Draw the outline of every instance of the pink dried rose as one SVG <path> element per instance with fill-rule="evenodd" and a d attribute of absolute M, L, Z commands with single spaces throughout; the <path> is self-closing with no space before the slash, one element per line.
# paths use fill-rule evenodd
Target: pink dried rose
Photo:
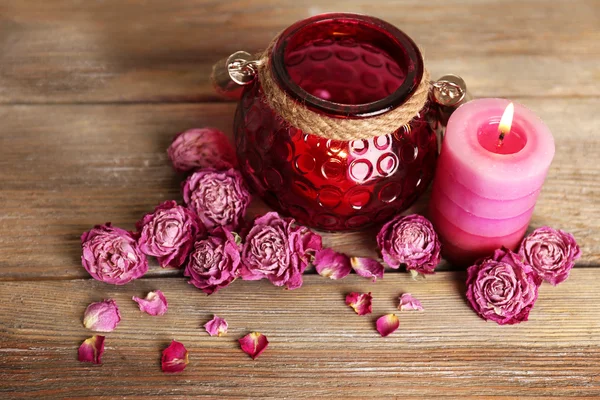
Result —
<path fill-rule="evenodd" d="M 325 248 L 316 253 L 313 263 L 317 272 L 320 275 L 334 280 L 341 279 L 347 276 L 352 270 L 349 257 L 344 254 L 335 251 L 329 248 Z"/>
<path fill-rule="evenodd" d="M 210 167 L 218 169 L 225 169 L 232 168 L 237 166 L 237 160 L 234 149 L 227 138 L 224 133 L 214 128 L 204 128 L 200 129 L 191 129 L 178 134 L 174 139 L 167 151 L 169 157 L 175 169 L 179 172 L 185 172 L 193 170 L 197 168 L 205 168 Z"/>
<path fill-rule="evenodd" d="M 572 234 L 561 230 L 556 230 L 547 226 L 538 228 L 534 231 L 522 241 L 519 251 L 519 255 L 527 264 L 531 266 L 540 279 L 544 280 L 554 285 L 556 285 L 566 280 L 577 259 L 581 256 L 581 251 Z"/>
<path fill-rule="evenodd" d="M 276 286 L 285 286 L 291 290 L 299 287 L 303 284 L 302 275 L 307 266 L 312 260 L 313 254 L 322 248 L 321 237 L 303 226 L 294 226 L 294 220 L 290 218 L 282 218 L 275 212 L 270 212 L 260 217 L 256 218 L 245 239 L 242 251 L 242 262 L 241 277 L 246 280 L 255 280 L 267 278 Z"/>
<path fill-rule="evenodd" d="M 360 315 L 364 315 L 372 313 L 372 299 L 371 292 L 367 293 L 362 293 L 350 292 L 346 297 L 346 305 L 350 306 L 354 310 L 356 314 Z"/>
<path fill-rule="evenodd" d="M 144 275 L 148 269 L 148 265 L 146 257 L 139 249 L 136 239 L 131 232 L 112 226 L 110 222 L 103 225 L 97 225 L 91 230 L 82 234 L 81 238 L 82 246 L 82 265 L 94 279 L 107 283 L 118 285 L 125 284 Z"/>
<path fill-rule="evenodd" d="M 371 258 L 365 257 L 351 257 L 350 260 L 351 266 L 358 275 L 367 278 L 373 278 L 373 283 L 378 279 L 376 278 L 383 279 L 384 269 L 383 265 L 376 260 Z"/>
<path fill-rule="evenodd" d="M 185 204 L 196 213 L 204 225 L 210 230 L 221 225 L 230 230 L 237 230 L 243 221 L 248 206 L 251 200 L 251 196 L 239 171 L 232 169 L 221 171 L 209 168 L 197 171 L 188 178 L 183 185 L 183 196 Z"/>
<path fill-rule="evenodd" d="M 397 269 L 402 264 L 406 265 L 407 271 L 415 271 L 421 274 L 433 274 L 436 267 L 439 263 L 441 259 L 440 253 L 441 245 L 437 235 L 430 221 L 420 215 L 415 214 L 407 216 L 398 216 L 393 219 L 384 225 L 377 236 L 377 243 L 382 255 L 384 261 L 392 268 Z"/>
<path fill-rule="evenodd" d="M 183 344 L 174 340 L 173 340 L 167 348 L 163 350 L 162 355 L 161 363 L 162 371 L 166 373 L 178 373 L 183 371 L 189 363 L 188 352 Z"/>
<path fill-rule="evenodd" d="M 83 342 L 79 348 L 78 353 L 78 361 L 83 362 L 88 362 L 96 364 L 102 364 L 101 358 L 104 352 L 104 343 L 105 337 L 100 335 L 94 335 Z"/>
<path fill-rule="evenodd" d="M 532 268 L 521 261 L 518 255 L 507 249 L 503 248 L 498 250 L 492 256 L 480 260 L 474 265 L 468 268 L 467 289 L 466 295 L 468 302 L 475 312 L 483 319 L 493 321 L 501 325 L 508 324 L 515 324 L 523 321 L 527 321 L 530 311 L 534 305 L 538 295 L 538 283 Z"/>
<path fill-rule="evenodd" d="M 174 201 L 166 201 L 155 208 L 154 212 L 146 214 L 136 225 L 140 232 L 139 245 L 141 251 L 147 255 L 156 257 L 161 266 L 178 268 L 183 264 L 196 239 L 205 233 L 204 227 L 195 214 L 187 208 L 180 206 Z"/>
<path fill-rule="evenodd" d="M 209 295 L 214 293 L 232 283 L 240 274 L 241 257 L 240 254 L 239 236 L 235 235 L 225 228 L 219 227 L 213 231 L 210 237 L 196 242 L 192 252 L 189 257 L 185 270 L 184 275 L 190 278 L 189 283 L 200 289 L 205 293 Z"/>
<path fill-rule="evenodd" d="M 89 304 L 84 313 L 83 323 L 85 327 L 91 330 L 101 332 L 112 332 L 117 326 L 121 320 L 121 316 L 117 305 L 115 301 L 110 299 L 100 302 L 96 302 Z"/>
<path fill-rule="evenodd" d="M 267 348 L 269 343 L 267 337 L 260 333 L 256 332 L 252 332 L 238 340 L 240 344 L 242 350 L 247 354 L 253 359 L 256 359 Z"/>
<path fill-rule="evenodd" d="M 399 298 L 399 302 L 398 309 L 401 311 L 425 311 L 420 301 L 412 296 L 410 293 L 403 293 Z"/>
<path fill-rule="evenodd" d="M 377 331 L 379 332 L 382 337 L 385 337 L 396 331 L 398 328 L 400 323 L 398 317 L 394 314 L 387 314 L 377 319 L 376 324 Z"/>
<path fill-rule="evenodd" d="M 208 321 L 204 326 L 206 330 L 210 336 L 222 336 L 226 334 L 228 329 L 228 324 L 226 320 L 215 315 L 214 315 L 212 320 Z"/>
<path fill-rule="evenodd" d="M 140 311 L 145 312 L 150 315 L 155 316 L 159 316 L 163 315 L 167 312 L 168 306 L 167 300 L 161 290 L 156 290 L 148 293 L 144 299 L 134 296 L 133 295 L 132 300 L 138 304 Z"/>

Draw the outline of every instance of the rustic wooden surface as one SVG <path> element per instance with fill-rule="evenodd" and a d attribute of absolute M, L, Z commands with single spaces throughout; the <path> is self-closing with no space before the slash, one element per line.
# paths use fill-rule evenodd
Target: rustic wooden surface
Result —
<path fill-rule="evenodd" d="M 578 0 L 567 2 L 500 0 L 494 1 L 456 0 L 385 2 L 349 1 L 318 1 L 309 6 L 297 1 L 152 1 L 0 0 L 0 398 L 238 397 L 251 398 L 433 398 L 600 397 L 600 299 L 596 283 L 600 276 L 600 179 L 598 127 L 600 123 L 600 0 Z M 80 265 L 79 234 L 94 224 L 109 221 L 129 229 L 142 214 L 164 199 L 179 199 L 179 178 L 169 167 L 164 151 L 174 133 L 190 127 L 215 126 L 229 133 L 235 105 L 218 100 L 206 81 L 212 62 L 238 49 L 258 50 L 288 24 L 316 13 L 336 10 L 368 13 L 383 18 L 405 30 L 422 47 L 433 77 L 449 72 L 462 74 L 476 96 L 510 97 L 530 107 L 544 119 L 555 135 L 557 152 L 530 228 L 546 224 L 574 232 L 584 253 L 569 281 L 555 288 L 543 286 L 529 323 L 504 328 L 478 319 L 464 301 L 464 273 L 444 264 L 444 271 L 425 281 L 413 281 L 404 273 L 387 273 L 384 280 L 374 284 L 355 276 L 336 283 L 311 274 L 302 288 L 289 293 L 262 282 L 239 282 L 209 298 L 182 280 L 180 272 L 160 269 L 154 262 L 147 277 L 120 288 L 90 280 Z M 117 299 L 124 318 L 118 329 L 107 337 L 103 367 L 78 363 L 77 347 L 90 333 L 80 323 L 87 303 L 110 297 Z M 395 296 L 408 291 L 424 301 L 425 313 L 401 315 L 401 329 L 394 335 L 382 340 L 372 326 L 376 316 L 395 311 Z M 190 351 L 191 364 L 181 376 L 164 376 L 159 367 L 160 352 L 172 338 L 184 342 Z M 375 255 L 372 232 L 324 235 L 327 245 L 358 255 Z M 167 315 L 156 319 L 140 313 L 129 297 L 154 289 L 163 289 L 171 305 Z M 272 344 L 256 362 L 240 351 L 235 339 L 254 329 L 267 335 Z M 345 293 L 355 290 L 374 292 L 374 315 L 358 318 L 343 303 Z M 230 335 L 211 339 L 201 327 L 215 313 L 230 321 Z M 250 211 L 252 215 L 266 211 L 257 201 Z M 423 209 L 427 195 L 414 208 Z"/>

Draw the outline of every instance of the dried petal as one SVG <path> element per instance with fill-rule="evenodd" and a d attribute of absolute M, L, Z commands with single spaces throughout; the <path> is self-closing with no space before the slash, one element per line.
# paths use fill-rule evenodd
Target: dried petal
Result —
<path fill-rule="evenodd" d="M 252 359 L 256 359 L 268 346 L 269 342 L 268 343 L 267 337 L 260 333 L 256 332 L 253 332 L 239 339 L 240 346 L 243 351 L 252 357 Z"/>
<path fill-rule="evenodd" d="M 381 336 L 385 337 L 389 335 L 398 329 L 400 323 L 398 317 L 394 314 L 387 314 L 377 319 L 376 323 L 376 327 Z"/>
<path fill-rule="evenodd" d="M 401 311 L 425 311 L 420 301 L 412 296 L 410 293 L 405 293 L 400 296 L 398 309 Z"/>
<path fill-rule="evenodd" d="M 189 362 L 188 356 L 188 352 L 182 343 L 173 340 L 171 344 L 167 348 L 163 350 L 161 364 L 163 372 L 168 373 L 177 373 L 183 371 L 186 367 Z"/>
<path fill-rule="evenodd" d="M 222 336 L 226 334 L 228 329 L 228 324 L 225 319 L 219 317 L 214 315 L 212 320 L 211 320 L 204 325 L 206 330 L 210 336 Z"/>
<path fill-rule="evenodd" d="M 115 301 L 110 299 L 100 302 L 96 302 L 89 304 L 84 313 L 83 323 L 85 327 L 91 330 L 101 332 L 111 332 L 116 328 L 121 319 L 120 313 L 117 305 Z"/>
<path fill-rule="evenodd" d="M 133 296 L 132 300 L 138 303 L 140 310 L 149 314 L 149 315 L 156 316 L 164 315 L 167 312 L 168 306 L 167 300 L 164 295 L 160 290 L 156 290 L 148 293 L 145 299 Z"/>
<path fill-rule="evenodd" d="M 78 361 L 83 362 L 88 362 L 96 364 L 102 364 L 101 360 L 104 350 L 104 344 L 105 336 L 98 335 L 94 335 L 83 342 L 79 348 L 78 353 Z"/>
<path fill-rule="evenodd" d="M 373 283 L 378 278 L 383 279 L 384 269 L 383 265 L 376 260 L 371 258 L 365 257 L 352 257 L 350 260 L 352 267 L 357 274 L 363 277 L 368 278 L 373 278 Z"/>
<path fill-rule="evenodd" d="M 371 292 L 367 293 L 360 293 L 352 292 L 346 296 L 346 305 L 351 306 L 358 315 L 364 315 L 372 313 L 372 299 Z"/>
<path fill-rule="evenodd" d="M 344 254 L 339 253 L 329 248 L 325 248 L 316 253 L 313 263 L 317 272 L 322 276 L 327 277 L 334 280 L 341 279 L 347 276 L 351 271 L 350 258 Z"/>

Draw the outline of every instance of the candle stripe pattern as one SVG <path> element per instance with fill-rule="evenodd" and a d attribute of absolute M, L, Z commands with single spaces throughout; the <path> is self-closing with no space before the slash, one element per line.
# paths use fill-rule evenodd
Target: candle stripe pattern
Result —
<path fill-rule="evenodd" d="M 498 141 L 497 127 L 501 116 L 509 101 L 502 99 L 482 99 L 469 102 L 459 108 L 449 120 L 434 180 L 429 210 L 431 220 L 442 242 L 443 256 L 456 265 L 468 265 L 481 257 L 491 255 L 493 251 L 503 246 L 513 250 L 517 248 L 527 230 L 533 211 L 555 151 L 553 138 L 547 126 L 531 111 L 516 103 L 513 125 L 500 145 Z M 498 147 L 505 145 L 510 146 L 510 151 Z"/>

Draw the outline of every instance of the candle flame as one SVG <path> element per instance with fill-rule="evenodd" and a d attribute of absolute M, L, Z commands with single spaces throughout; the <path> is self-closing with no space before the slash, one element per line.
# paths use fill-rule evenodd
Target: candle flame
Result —
<path fill-rule="evenodd" d="M 511 101 L 507 106 L 501 118 L 498 128 L 499 138 L 500 143 L 508 133 L 510 133 L 512 123 L 514 114 L 514 105 Z"/>

